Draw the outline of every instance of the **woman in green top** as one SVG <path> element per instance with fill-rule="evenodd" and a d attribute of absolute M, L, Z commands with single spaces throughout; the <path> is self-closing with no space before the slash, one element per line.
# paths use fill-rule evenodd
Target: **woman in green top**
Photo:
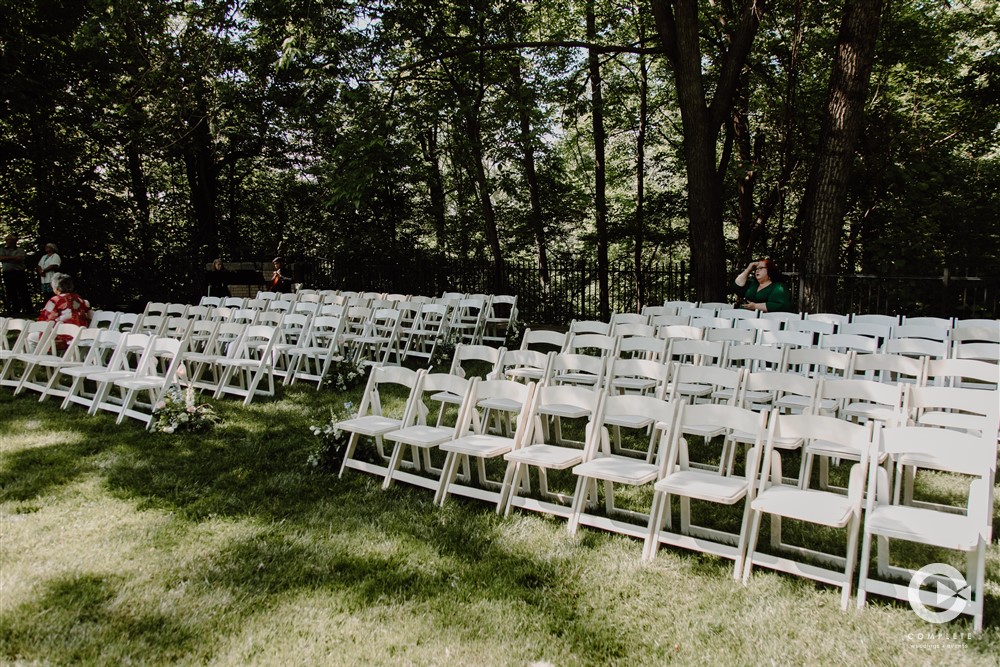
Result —
<path fill-rule="evenodd" d="M 733 285 L 736 292 L 746 300 L 741 304 L 742 308 L 764 312 L 792 312 L 791 297 L 783 282 L 781 273 L 770 258 L 751 262 L 746 269 L 735 278 Z"/>

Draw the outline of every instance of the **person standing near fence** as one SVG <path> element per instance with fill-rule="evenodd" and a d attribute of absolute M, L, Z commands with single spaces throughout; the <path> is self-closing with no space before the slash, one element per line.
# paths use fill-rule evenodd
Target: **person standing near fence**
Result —
<path fill-rule="evenodd" d="M 54 243 L 46 243 L 44 246 L 44 252 L 39 261 L 36 270 L 40 278 L 42 294 L 44 300 L 48 300 L 54 293 L 51 281 L 53 276 L 60 272 L 61 264 L 61 257 L 57 254 L 58 250 Z"/>
<path fill-rule="evenodd" d="M 0 251 L 0 263 L 2 263 L 2 275 L 6 298 L 6 311 L 13 316 L 25 314 L 31 311 L 31 302 L 28 289 L 26 265 L 26 252 L 17 245 L 17 236 L 8 233 L 5 238 L 5 245 Z"/>
<path fill-rule="evenodd" d="M 762 260 L 753 261 L 735 278 L 732 286 L 734 291 L 744 300 L 739 307 L 762 312 L 792 312 L 791 298 L 788 290 L 784 283 L 784 277 L 771 259 L 767 258 Z"/>

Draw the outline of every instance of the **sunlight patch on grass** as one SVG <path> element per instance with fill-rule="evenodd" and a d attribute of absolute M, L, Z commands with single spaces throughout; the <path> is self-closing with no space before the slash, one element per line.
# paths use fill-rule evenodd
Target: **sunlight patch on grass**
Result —
<path fill-rule="evenodd" d="M 83 442 L 84 436 L 81 432 L 66 430 L 52 430 L 36 420 L 18 420 L 8 428 L 13 434 L 0 435 L 0 466 L 5 458 L 1 455 L 20 451 L 63 445 L 74 445 Z"/>

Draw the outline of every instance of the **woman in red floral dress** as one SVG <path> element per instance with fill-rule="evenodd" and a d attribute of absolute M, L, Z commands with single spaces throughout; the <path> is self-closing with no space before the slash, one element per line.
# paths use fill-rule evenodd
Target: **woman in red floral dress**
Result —
<path fill-rule="evenodd" d="M 68 323 L 84 327 L 88 327 L 93 315 L 89 302 L 74 292 L 74 284 L 72 278 L 67 274 L 59 273 L 54 275 L 51 283 L 55 294 L 46 303 L 38 317 L 38 321 L 51 321 L 57 324 Z M 62 335 L 57 338 L 57 344 L 59 348 L 64 348 L 72 337 Z"/>

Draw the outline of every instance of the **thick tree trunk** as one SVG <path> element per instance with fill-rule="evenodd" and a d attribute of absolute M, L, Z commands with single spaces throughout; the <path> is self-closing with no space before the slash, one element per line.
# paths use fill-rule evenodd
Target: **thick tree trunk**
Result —
<path fill-rule="evenodd" d="M 688 181 L 688 206 L 691 261 L 691 276 L 697 299 L 719 301 L 725 299 L 727 284 L 723 220 L 721 175 L 717 166 L 716 147 L 722 125 L 730 117 L 739 80 L 759 25 L 762 8 L 755 0 L 744 1 L 734 28 L 729 35 L 728 48 L 722 59 L 711 102 L 707 101 L 705 84 L 703 80 L 703 59 L 699 41 L 698 0 L 653 0 L 653 8 L 658 33 L 673 67 L 683 129 L 683 145 Z"/>
<path fill-rule="evenodd" d="M 589 70 L 591 86 L 592 115 L 595 167 L 595 219 L 597 250 L 599 290 L 599 316 L 605 320 L 610 318 L 609 278 L 605 153 L 606 141 L 603 116 L 603 99 L 599 55 L 592 48 L 589 52 Z M 587 39 L 592 42 L 596 40 L 596 20 L 594 0 L 588 0 L 586 7 Z"/>
<path fill-rule="evenodd" d="M 800 213 L 806 240 L 804 296 L 806 309 L 817 311 L 833 310 L 834 285 L 830 275 L 838 271 L 848 190 L 848 180 L 851 173 L 856 144 L 864 123 L 864 109 L 884 0 L 846 0 L 829 87 L 826 113 L 821 130 L 819 151 L 806 188 Z"/>

